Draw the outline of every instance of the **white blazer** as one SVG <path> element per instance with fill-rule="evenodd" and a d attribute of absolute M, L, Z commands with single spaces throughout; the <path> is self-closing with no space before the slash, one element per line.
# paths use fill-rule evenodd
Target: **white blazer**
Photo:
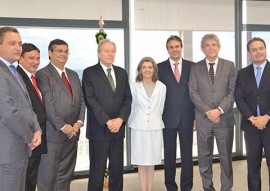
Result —
<path fill-rule="evenodd" d="M 158 81 L 157 81 L 154 89 L 150 99 L 147 95 L 142 82 L 136 82 L 131 84 L 132 102 L 132 107 L 130 116 L 128 122 L 128 127 L 139 130 L 154 130 L 163 129 L 164 125 L 162 119 L 162 115 L 164 107 L 166 94 L 166 87 L 162 82 Z"/>

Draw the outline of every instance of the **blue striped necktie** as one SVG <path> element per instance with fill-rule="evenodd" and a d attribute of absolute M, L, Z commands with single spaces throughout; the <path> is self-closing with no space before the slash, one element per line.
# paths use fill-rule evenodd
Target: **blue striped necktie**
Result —
<path fill-rule="evenodd" d="M 16 79 L 19 84 L 25 93 L 26 92 L 25 85 L 24 87 L 23 83 L 19 77 L 17 71 L 16 72 L 16 67 L 15 66 L 11 64 L 9 67 Z"/>

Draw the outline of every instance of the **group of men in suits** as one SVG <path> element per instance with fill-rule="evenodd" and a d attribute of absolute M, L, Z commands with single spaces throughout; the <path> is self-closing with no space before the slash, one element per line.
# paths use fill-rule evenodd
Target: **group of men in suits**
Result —
<path fill-rule="evenodd" d="M 65 191 L 70 190 L 70 185 L 75 167 L 77 152 L 77 142 L 79 138 L 80 129 L 83 125 L 85 113 L 85 105 L 80 80 L 77 73 L 65 67 L 69 53 L 68 45 L 65 41 L 58 39 L 51 41 L 48 48 L 50 63 L 44 68 L 36 72 L 40 63 L 40 51 L 35 45 L 28 43 L 22 44 L 21 38 L 17 29 L 12 27 L 2 27 L 0 30 L 0 68 L 1 78 L 0 82 L 1 96 L 0 101 L 1 105 L 0 142 L 1 140 L 0 171 L 0 191 L 35 191 L 38 184 L 38 191 Z M 15 65 L 18 60 L 19 64 L 16 69 Z"/>
<path fill-rule="evenodd" d="M 231 191 L 233 186 L 232 151 L 235 121 L 233 104 L 235 100 L 242 115 L 241 129 L 244 131 L 247 151 L 248 173 L 248 189 L 251 191 L 261 191 L 261 181 L 260 172 L 262 156 L 264 151 L 266 158 L 267 164 L 270 164 L 269 120 L 270 112 L 270 98 L 269 80 L 270 68 L 269 63 L 266 58 L 266 45 L 263 39 L 255 37 L 248 42 L 247 47 L 248 52 L 252 61 L 252 64 L 238 72 L 238 76 L 233 62 L 224 59 L 219 57 L 220 46 L 220 42 L 218 38 L 215 34 L 207 34 L 202 38 L 201 45 L 201 49 L 205 56 L 204 59 L 195 64 L 182 58 L 181 56 L 183 45 L 181 39 L 176 36 L 169 37 L 166 44 L 167 50 L 170 56 L 168 60 L 158 64 L 159 70 L 159 78 L 167 87 L 165 106 L 163 114 L 163 119 L 165 126 L 163 131 L 164 145 L 165 184 L 168 191 L 177 191 L 178 189 L 175 179 L 176 140 L 177 134 L 179 135 L 181 162 L 180 190 L 191 191 L 193 184 L 192 145 L 193 135 L 192 130 L 197 129 L 198 158 L 200 174 L 202 179 L 202 183 L 204 191 L 215 191 L 212 179 L 213 175 L 212 166 L 213 157 L 214 139 L 216 139 L 221 169 L 221 173 L 220 178 L 222 191 Z M 176 70 L 180 70 L 180 80 L 178 81 L 176 75 Z M 193 124 L 194 116 L 195 110 L 195 120 Z M 259 67 L 260 71 L 256 68 Z"/>
<path fill-rule="evenodd" d="M 39 191 L 65 191 L 69 190 L 75 166 L 80 128 L 84 125 L 85 105 L 87 109 L 87 137 L 89 141 L 90 168 L 88 190 L 99 191 L 103 190 L 103 179 L 108 158 L 110 175 L 109 190 L 114 191 L 121 191 L 123 187 L 123 139 L 125 135 L 125 126 L 130 113 L 132 99 L 127 72 L 123 69 L 113 65 L 116 52 L 116 44 L 108 39 L 102 40 L 98 45 L 97 53 L 99 60 L 98 64 L 85 69 L 83 74 L 82 87 L 77 73 L 65 67 L 69 53 L 68 43 L 58 38 L 50 42 L 48 49 L 50 63 L 44 68 L 36 72 L 40 63 L 40 51 L 35 45 L 28 43 L 23 44 L 17 29 L 10 27 L 1 27 L 0 32 L 0 103 L 1 107 L 0 130 L 0 191 L 7 191 L 34 191 L 37 183 Z M 260 169 L 263 149 L 265 153 L 267 164 L 270 164 L 269 120 L 270 112 L 269 63 L 266 59 L 266 45 L 263 39 L 254 38 L 248 42 L 247 49 L 253 63 L 247 67 L 239 71 L 238 76 L 233 62 L 218 57 L 220 46 L 219 38 L 214 34 L 207 34 L 202 38 L 201 49 L 206 58 L 195 64 L 182 58 L 183 41 L 177 36 L 172 36 L 167 39 L 166 46 L 169 55 L 169 59 L 159 64 L 159 79 L 167 86 L 166 100 L 163 115 L 165 127 L 163 131 L 165 168 L 165 184 L 168 191 L 175 191 L 179 189 L 175 180 L 176 141 L 177 133 L 179 136 L 182 171 L 180 181 L 181 190 L 190 191 L 193 186 L 193 169 L 192 152 L 193 130 L 197 128 L 198 156 L 200 173 L 202 178 L 203 188 L 208 191 L 215 190 L 212 180 L 212 166 L 214 137 L 216 139 L 221 166 L 221 191 L 230 191 L 233 185 L 232 156 L 232 149 L 235 119 L 234 120 L 233 104 L 235 99 L 242 116 L 241 128 L 245 133 L 248 167 L 248 186 L 251 191 L 261 190 Z M 16 71 L 14 65 L 18 60 L 19 64 Z"/>

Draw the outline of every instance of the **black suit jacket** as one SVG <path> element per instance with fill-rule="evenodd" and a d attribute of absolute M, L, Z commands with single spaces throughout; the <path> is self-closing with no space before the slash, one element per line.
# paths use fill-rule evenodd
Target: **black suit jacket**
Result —
<path fill-rule="evenodd" d="M 38 95 L 35 90 L 33 85 L 31 81 L 23 69 L 18 64 L 17 70 L 18 72 L 21 76 L 23 80 L 26 85 L 27 90 L 29 94 L 32 105 L 32 107 L 37 116 L 38 121 L 42 131 L 42 140 L 41 145 L 40 145 L 32 151 L 32 155 L 30 156 L 35 156 L 41 154 L 47 153 L 46 131 L 46 114 L 44 105 L 41 101 Z"/>
<path fill-rule="evenodd" d="M 269 117 L 270 115 L 270 64 L 268 60 L 263 72 L 259 88 L 257 88 L 255 75 L 254 72 L 253 64 L 251 64 L 245 68 L 239 70 L 236 83 L 235 93 L 235 97 L 236 103 L 242 115 L 241 128 L 243 131 L 256 132 L 257 130 L 248 119 L 252 116 L 257 116 L 257 104 L 259 104 L 261 116 L 267 114 Z M 270 130 L 270 125 L 268 122 L 266 130 Z"/>
<path fill-rule="evenodd" d="M 158 64 L 158 72 L 159 80 L 165 84 L 167 89 L 165 105 L 163 113 L 163 120 L 166 128 L 173 129 L 178 127 L 187 128 L 193 127 L 194 115 L 194 106 L 189 96 L 189 91 L 188 84 L 190 72 L 191 65 L 195 63 L 182 59 L 182 68 L 180 80 L 179 84 L 176 80 L 170 64 L 169 59 Z"/>
<path fill-rule="evenodd" d="M 86 68 L 83 73 L 82 83 L 86 106 L 87 106 L 87 128 L 86 137 L 91 140 L 101 140 L 120 139 L 124 138 L 125 134 L 125 125 L 127 121 L 130 114 L 131 108 L 132 97 L 128 80 L 128 76 L 126 71 L 120 67 L 114 66 L 113 67 L 115 73 L 116 81 L 116 88 L 114 92 L 111 87 L 106 75 L 99 62 L 98 64 L 91 67 Z M 107 127 L 106 123 L 109 119 L 118 118 L 118 117 L 122 118 L 124 122 L 118 133 L 111 133 Z"/>

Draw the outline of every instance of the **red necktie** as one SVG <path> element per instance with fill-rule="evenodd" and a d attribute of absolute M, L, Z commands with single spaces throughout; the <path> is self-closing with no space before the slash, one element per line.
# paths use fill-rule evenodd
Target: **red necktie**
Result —
<path fill-rule="evenodd" d="M 178 63 L 173 64 L 175 65 L 174 72 L 175 77 L 178 83 L 179 83 L 180 79 L 180 73 L 178 68 L 178 64 L 180 63 Z"/>
<path fill-rule="evenodd" d="M 36 76 L 32 75 L 31 76 L 32 83 L 42 103 L 42 97 L 38 88 L 35 77 Z"/>
<path fill-rule="evenodd" d="M 71 97 L 73 97 L 73 95 L 71 87 L 65 74 L 65 72 L 62 72 L 62 79 L 64 83 L 67 88 L 69 93 L 70 93 Z"/>

